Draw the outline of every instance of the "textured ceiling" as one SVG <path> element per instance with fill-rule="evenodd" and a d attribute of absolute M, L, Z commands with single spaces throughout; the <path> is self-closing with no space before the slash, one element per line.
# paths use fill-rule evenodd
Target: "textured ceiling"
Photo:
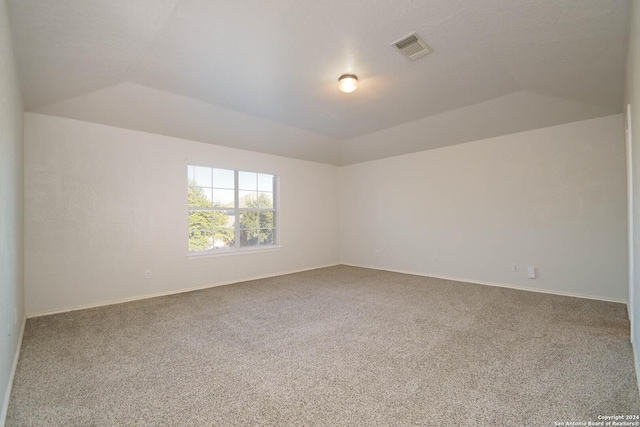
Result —
<path fill-rule="evenodd" d="M 470 108 L 470 112 L 492 100 L 510 100 L 507 110 L 523 111 L 521 116 L 507 118 L 521 125 L 515 128 L 497 123 L 495 129 L 485 129 L 477 138 L 621 112 L 628 27 L 629 0 L 335 0 L 315 1 L 117 0 L 103 1 L 69 0 L 9 0 L 10 17 L 26 110 L 157 132 L 148 111 L 155 108 L 174 109 L 188 101 L 194 110 L 191 133 L 185 124 L 162 123 L 161 133 L 250 149 L 301 158 L 339 164 L 386 156 L 464 141 L 451 137 L 444 126 L 433 137 L 445 142 L 399 143 L 391 132 L 387 148 L 376 139 L 376 151 L 357 156 L 365 137 L 419 121 Z M 227 135 L 223 142 L 207 136 L 205 121 L 220 116 L 220 109 L 270 122 L 292 138 L 292 142 L 274 149 Z M 412 63 L 403 57 L 389 44 L 416 30 L 432 48 L 433 53 Z M 357 91 L 349 95 L 337 91 L 337 77 L 344 73 L 358 74 L 361 83 Z M 164 92 L 164 104 L 132 102 L 137 91 L 153 100 L 159 95 L 149 90 Z M 564 105 L 547 121 L 541 119 L 547 109 L 541 100 L 548 100 L 550 106 Z M 296 147 L 298 132 L 305 141 Z M 131 88 L 129 101 L 123 88 Z M 95 103 L 111 102 L 106 108 Z M 127 115 L 118 114 L 126 105 Z"/>

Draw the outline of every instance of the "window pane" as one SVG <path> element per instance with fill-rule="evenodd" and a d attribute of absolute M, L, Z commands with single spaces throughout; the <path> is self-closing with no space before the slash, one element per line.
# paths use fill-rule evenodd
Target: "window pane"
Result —
<path fill-rule="evenodd" d="M 275 237 L 274 222 L 275 212 L 243 211 L 240 216 L 240 245 L 244 247 L 248 246 L 271 245 L 275 245 Z"/>
<path fill-rule="evenodd" d="M 262 208 L 273 208 L 273 193 L 267 192 L 262 192 L 258 194 L 258 200 L 257 207 Z"/>
<path fill-rule="evenodd" d="M 240 215 L 240 228 L 245 229 L 274 228 L 275 222 L 275 212 L 244 211 Z"/>
<path fill-rule="evenodd" d="M 233 229 L 235 224 L 235 214 L 234 210 L 214 210 L 214 225 L 215 229 L 226 229 L 228 228 Z"/>
<path fill-rule="evenodd" d="M 278 178 L 274 175 L 214 168 L 201 166 L 187 165 L 188 185 L 189 225 L 189 251 L 196 252 L 213 251 L 226 248 L 230 250 L 242 247 L 254 247 L 276 245 L 277 239 L 275 200 L 276 182 Z"/>
<path fill-rule="evenodd" d="M 257 173 L 239 171 L 239 190 L 250 190 L 257 191 Z"/>
<path fill-rule="evenodd" d="M 274 213 L 272 212 L 261 212 L 259 215 L 259 222 L 258 226 L 261 228 L 274 228 Z"/>
<path fill-rule="evenodd" d="M 235 244 L 235 229 L 216 229 L 214 236 L 214 241 L 213 245 L 216 249 L 227 248 L 233 248 Z"/>
<path fill-rule="evenodd" d="M 189 207 L 212 207 L 212 188 L 192 187 L 188 187 L 188 199 Z"/>
<path fill-rule="evenodd" d="M 224 215 L 225 218 L 224 223 L 221 223 L 216 226 L 224 227 L 233 228 L 235 224 L 235 211 L 233 210 L 226 210 L 222 211 L 217 211 Z"/>
<path fill-rule="evenodd" d="M 259 213 L 254 211 L 245 211 L 240 213 L 239 217 L 240 223 L 240 228 L 242 229 L 259 228 L 258 223 L 259 217 Z"/>
<path fill-rule="evenodd" d="M 195 185 L 203 187 L 212 187 L 212 169 L 208 167 L 203 167 L 195 166 Z"/>
<path fill-rule="evenodd" d="M 194 166 L 189 165 L 188 168 L 188 185 L 195 185 L 195 179 L 194 170 Z"/>
<path fill-rule="evenodd" d="M 259 230 L 257 229 L 241 229 L 240 234 L 240 246 L 243 247 L 257 246 L 258 242 Z"/>
<path fill-rule="evenodd" d="M 253 208 L 257 207 L 257 196 L 256 192 L 244 191 L 239 191 L 239 202 L 240 208 Z"/>
<path fill-rule="evenodd" d="M 261 229 L 260 232 L 259 244 L 262 245 L 275 245 L 275 234 L 274 229 Z"/>
<path fill-rule="evenodd" d="M 189 251 L 203 251 L 213 249 L 213 216 L 211 211 L 193 211 L 189 213 Z"/>
<path fill-rule="evenodd" d="M 263 174 L 258 174 L 258 190 L 260 191 L 273 192 L 273 180 L 274 176 L 273 175 Z"/>
<path fill-rule="evenodd" d="M 213 186 L 216 188 L 235 189 L 235 179 L 233 170 L 219 169 L 213 169 Z"/>
<path fill-rule="evenodd" d="M 213 189 L 213 202 L 215 207 L 221 207 L 234 208 L 234 190 Z"/>
<path fill-rule="evenodd" d="M 235 220 L 235 213 L 233 210 L 221 211 L 216 210 L 213 214 L 214 226 L 214 248 L 222 248 L 233 247 L 235 243 L 235 232 L 234 228 Z"/>

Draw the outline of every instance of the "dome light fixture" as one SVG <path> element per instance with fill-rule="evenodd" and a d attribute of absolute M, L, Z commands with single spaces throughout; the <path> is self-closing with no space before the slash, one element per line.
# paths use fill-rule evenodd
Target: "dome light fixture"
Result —
<path fill-rule="evenodd" d="M 345 93 L 350 93 L 356 90 L 358 83 L 358 79 L 356 75 L 350 74 L 344 74 L 338 78 L 339 84 L 339 90 Z"/>

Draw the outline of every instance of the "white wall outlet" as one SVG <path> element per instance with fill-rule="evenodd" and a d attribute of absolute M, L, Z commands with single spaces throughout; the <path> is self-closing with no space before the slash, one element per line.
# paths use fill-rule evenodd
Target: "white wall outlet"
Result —
<path fill-rule="evenodd" d="M 519 265 L 516 263 L 512 263 L 512 272 L 519 272 Z"/>
<path fill-rule="evenodd" d="M 438 263 L 438 256 L 433 256 L 433 263 L 436 264 Z"/>
<path fill-rule="evenodd" d="M 145 273 L 145 277 L 146 279 L 150 279 L 152 277 L 152 273 L 151 270 L 146 270 Z"/>
<path fill-rule="evenodd" d="M 374 256 L 377 257 L 379 257 L 380 253 L 379 250 L 376 249 L 374 252 Z"/>
<path fill-rule="evenodd" d="M 528 278 L 533 279 L 537 278 L 536 277 L 536 273 L 535 268 L 534 266 L 529 266 L 527 269 L 527 274 Z"/>

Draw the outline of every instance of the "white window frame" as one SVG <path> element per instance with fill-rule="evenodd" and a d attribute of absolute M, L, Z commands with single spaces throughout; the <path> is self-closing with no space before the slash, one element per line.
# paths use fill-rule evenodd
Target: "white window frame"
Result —
<path fill-rule="evenodd" d="M 218 211 L 234 211 L 234 246 L 230 247 L 220 248 L 215 246 L 211 249 L 202 251 L 189 251 L 189 235 L 187 231 L 187 258 L 194 258 L 231 255 L 270 251 L 281 249 L 280 242 L 280 205 L 279 201 L 280 189 L 280 177 L 273 173 L 249 171 L 245 170 L 224 168 L 193 163 L 188 163 L 187 168 L 187 195 L 189 194 L 188 167 L 201 167 L 208 168 L 212 170 L 217 169 L 225 170 L 234 172 L 234 208 L 206 207 L 195 208 L 190 206 L 187 197 L 187 228 L 189 228 L 189 214 L 195 210 L 200 210 L 213 212 Z M 252 173 L 270 175 L 274 177 L 273 188 L 273 208 L 240 208 L 240 194 L 241 190 L 239 184 L 239 176 L 240 172 Z M 241 225 L 240 216 L 243 212 L 274 212 L 274 244 L 259 245 L 241 247 L 240 242 Z"/>

